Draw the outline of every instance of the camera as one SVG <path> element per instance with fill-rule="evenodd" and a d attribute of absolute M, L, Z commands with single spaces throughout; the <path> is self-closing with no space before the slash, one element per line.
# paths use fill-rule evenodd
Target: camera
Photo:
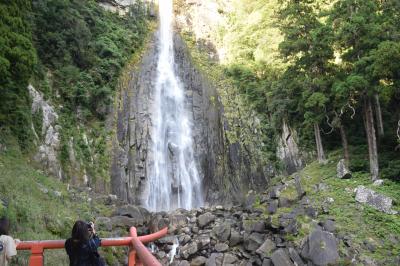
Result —
<path fill-rule="evenodd" d="M 93 230 L 93 223 L 92 222 L 88 222 L 86 223 L 87 225 L 88 230 Z"/>

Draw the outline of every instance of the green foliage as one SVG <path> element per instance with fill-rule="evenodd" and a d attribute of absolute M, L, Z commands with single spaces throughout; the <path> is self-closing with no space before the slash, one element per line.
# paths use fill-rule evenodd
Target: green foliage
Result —
<path fill-rule="evenodd" d="M 373 186 L 370 181 L 369 177 L 363 169 L 361 172 L 353 172 L 353 177 L 350 179 L 340 179 L 336 178 L 336 163 L 340 157 L 341 151 L 337 150 L 329 154 L 327 165 L 321 165 L 316 162 L 312 163 L 303 169 L 300 173 L 302 186 L 311 202 L 314 202 L 316 208 L 320 210 L 323 203 L 328 197 L 334 199 L 329 208 L 329 214 L 320 214 L 317 220 L 322 221 L 327 218 L 334 217 L 336 229 L 338 235 L 345 235 L 351 238 L 353 246 L 362 254 L 377 260 L 379 264 L 386 265 L 383 261 L 395 254 L 398 254 L 399 248 L 390 238 L 400 233 L 400 219 L 398 215 L 385 214 L 370 207 L 364 204 L 359 204 L 355 201 L 353 192 L 356 187 L 360 185 L 366 186 L 393 199 L 394 201 L 394 210 L 400 210 L 398 203 L 400 199 L 400 183 L 385 179 L 382 186 Z M 301 240 L 312 231 L 315 226 L 316 221 L 305 216 L 301 216 L 296 219 L 299 224 L 299 235 L 288 237 L 300 246 Z M 289 182 L 293 181 L 293 176 L 281 179 L 286 183 L 290 184 L 281 192 L 281 197 L 286 197 L 290 199 L 296 199 L 297 195 L 294 184 Z M 376 247 L 376 252 L 369 251 L 363 244 L 365 240 L 374 243 Z M 315 186 L 323 182 L 327 187 L 324 191 L 316 190 Z M 278 209 L 278 213 L 288 213 L 297 206 L 295 205 L 290 209 L 282 208 Z M 346 249 L 340 249 L 341 257 L 345 256 Z M 357 153 L 365 154 L 365 151 L 360 149 L 352 152 Z"/>
<path fill-rule="evenodd" d="M 0 132 L 1 144 L 7 146 L 7 151 L 0 151 L 0 193 L 1 197 L 0 216 L 6 215 L 11 220 L 11 236 L 23 240 L 65 239 L 70 237 L 73 224 L 78 219 L 95 221 L 95 217 L 111 215 L 110 206 L 106 206 L 100 201 L 94 200 L 89 202 L 88 198 L 94 196 L 74 190 L 67 190 L 67 185 L 52 177 L 47 176 L 27 163 L 27 159 L 18 148 L 15 138 L 10 136 L 11 132 Z M 70 265 L 65 250 L 45 251 L 45 265 Z M 106 255 L 110 264 L 116 261 L 116 253 L 120 257 L 128 252 L 123 248 L 101 249 Z M 18 251 L 18 254 L 11 265 L 28 265 L 28 259 L 31 251 Z M 111 237 L 110 232 L 99 232 L 99 236 L 104 237 Z M 59 192 L 61 196 L 57 196 L 55 192 Z"/>
<path fill-rule="evenodd" d="M 379 136 L 379 149 L 382 155 L 392 153 L 397 140 L 396 132 L 400 111 L 400 93 L 399 88 L 400 70 L 400 8 L 398 0 L 378 1 L 339 0 L 331 2 L 316 0 L 299 1 L 283 0 L 276 2 L 237 0 L 228 19 L 228 25 L 222 29 L 222 44 L 228 53 L 226 58 L 227 74 L 235 81 L 241 92 L 262 119 L 263 137 L 264 146 L 272 153 L 276 150 L 275 146 L 267 143 L 276 142 L 283 120 L 298 131 L 302 148 L 308 150 L 314 149 L 313 124 L 318 123 L 323 134 L 324 145 L 329 148 L 334 148 L 340 145 L 341 135 L 339 128 L 343 129 L 350 144 L 362 146 L 364 154 L 352 153 L 351 168 L 362 171 L 368 171 L 368 149 L 364 149 L 366 144 L 363 114 L 363 99 L 372 99 L 375 106 L 374 97 L 379 96 L 386 137 Z M 390 176 L 395 179 L 396 168 L 380 159 L 380 165 L 383 169 L 382 176 Z M 386 160 L 398 160 L 398 151 L 397 153 Z"/>
<path fill-rule="evenodd" d="M 80 119 L 90 120 L 94 118 L 103 120 L 107 111 L 106 107 L 110 105 L 114 89 L 122 68 L 130 56 L 142 46 L 144 37 L 147 32 L 147 23 L 145 9 L 140 1 L 132 7 L 129 16 L 123 17 L 106 11 L 94 1 L 44 0 L 34 0 L 33 4 L 34 10 L 33 20 L 34 28 L 34 38 L 39 57 L 45 67 L 54 72 L 54 85 L 59 92 L 66 112 L 74 112 L 79 108 L 85 116 Z"/>
<path fill-rule="evenodd" d="M 19 144 L 23 147 L 28 148 L 32 133 L 30 127 L 31 123 L 29 97 L 27 89 L 28 81 L 32 74 L 34 65 L 36 61 L 35 51 L 32 44 L 31 37 L 30 26 L 27 20 L 31 8 L 30 1 L 24 0 L 16 1 L 4 1 L 0 3 L 0 95 L 0 127 L 5 127 L 9 126 L 18 138 Z"/>

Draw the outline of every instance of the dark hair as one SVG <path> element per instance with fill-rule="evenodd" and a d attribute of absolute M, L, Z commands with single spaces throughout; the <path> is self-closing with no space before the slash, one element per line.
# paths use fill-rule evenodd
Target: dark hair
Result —
<path fill-rule="evenodd" d="M 0 220 L 0 235 L 8 235 L 9 233 L 9 229 L 10 225 L 9 221 L 6 217 L 2 217 Z"/>
<path fill-rule="evenodd" d="M 71 236 L 73 240 L 74 240 L 81 243 L 88 241 L 90 237 L 90 234 L 88 230 L 88 226 L 86 222 L 79 220 L 77 221 L 76 221 L 73 227 Z"/>

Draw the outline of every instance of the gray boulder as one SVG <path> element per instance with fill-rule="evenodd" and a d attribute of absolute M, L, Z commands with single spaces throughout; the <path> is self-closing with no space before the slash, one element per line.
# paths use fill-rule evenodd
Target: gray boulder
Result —
<path fill-rule="evenodd" d="M 239 232 L 233 229 L 231 229 L 230 239 L 229 240 L 229 244 L 231 247 L 235 246 L 239 244 L 243 241 L 243 237 L 241 236 Z"/>
<path fill-rule="evenodd" d="M 297 266 L 305 266 L 305 265 L 303 261 L 296 250 L 295 249 L 290 247 L 288 250 L 289 250 L 289 255 L 292 260 L 295 264 Z"/>
<path fill-rule="evenodd" d="M 201 266 L 205 265 L 205 264 L 207 260 L 208 259 L 202 256 L 197 256 L 199 257 L 194 258 L 190 263 L 191 266 Z"/>
<path fill-rule="evenodd" d="M 136 219 L 125 216 L 114 216 L 112 217 L 110 222 L 113 228 L 123 228 L 128 229 L 133 226 L 137 226 L 137 220 L 134 220 Z"/>
<path fill-rule="evenodd" d="M 272 251 L 276 249 L 276 245 L 275 244 L 272 240 L 268 239 L 256 250 L 256 252 L 262 259 L 266 258 L 270 258 L 272 254 Z"/>
<path fill-rule="evenodd" d="M 125 205 L 121 207 L 120 207 L 114 212 L 114 216 L 125 216 L 134 219 L 135 223 L 135 225 L 144 225 L 144 224 L 149 222 L 150 218 L 150 216 L 149 212 L 145 209 L 144 208 L 132 205 Z"/>
<path fill-rule="evenodd" d="M 218 243 L 215 245 L 215 249 L 216 251 L 221 253 L 226 251 L 230 248 L 229 247 L 227 244 L 223 243 Z"/>
<path fill-rule="evenodd" d="M 215 220 L 215 216 L 209 212 L 203 214 L 198 217 L 198 226 L 201 228 L 203 228 L 208 225 Z"/>
<path fill-rule="evenodd" d="M 301 177 L 299 175 L 295 175 L 295 187 L 298 195 L 298 199 L 301 199 L 306 193 L 303 188 L 301 184 Z"/>
<path fill-rule="evenodd" d="M 356 192 L 355 200 L 358 202 L 367 204 L 372 207 L 376 209 L 385 213 L 392 214 L 396 214 L 396 212 L 392 210 L 391 211 L 392 203 L 392 199 L 386 196 L 380 194 L 376 192 L 361 185 L 356 188 L 355 192 Z"/>
<path fill-rule="evenodd" d="M 221 265 L 223 261 L 223 257 L 224 257 L 222 253 L 212 253 L 211 255 L 206 262 L 206 266 L 214 266 Z"/>
<path fill-rule="evenodd" d="M 223 262 L 223 266 L 233 264 L 237 262 L 238 260 L 238 259 L 235 255 L 230 253 L 226 253 L 224 256 Z"/>
<path fill-rule="evenodd" d="M 351 178 L 352 175 L 349 169 L 347 168 L 346 163 L 344 159 L 342 159 L 338 162 L 337 167 L 337 177 L 341 179 L 346 179 Z"/>
<path fill-rule="evenodd" d="M 295 265 L 291 260 L 288 254 L 286 253 L 284 249 L 277 249 L 272 255 L 271 259 L 273 263 L 274 266 L 293 266 Z"/>
<path fill-rule="evenodd" d="M 212 231 L 212 236 L 222 242 L 224 242 L 228 240 L 230 236 L 231 232 L 231 226 L 230 224 L 225 222 L 225 223 L 219 225 L 214 227 Z"/>
<path fill-rule="evenodd" d="M 183 258 L 187 259 L 198 252 L 199 248 L 198 249 L 198 244 L 197 242 L 193 242 L 188 244 L 187 244 L 181 248 L 181 253 Z"/>
<path fill-rule="evenodd" d="M 112 226 L 111 219 L 107 217 L 97 217 L 96 220 L 96 227 L 100 229 L 101 230 L 107 231 L 111 231 L 112 230 Z"/>
<path fill-rule="evenodd" d="M 173 212 L 175 213 L 171 213 L 168 218 L 169 220 L 169 231 L 172 232 L 177 232 L 177 230 L 182 229 L 186 227 L 188 223 L 188 218 L 184 214 Z"/>
<path fill-rule="evenodd" d="M 273 214 L 277 212 L 278 206 L 278 200 L 273 200 L 269 203 L 268 208 L 267 210 L 269 214 Z"/>
<path fill-rule="evenodd" d="M 328 232 L 323 231 L 316 229 L 308 236 L 303 247 L 301 252 L 301 256 L 306 259 L 311 261 L 316 265 L 323 265 L 334 264 L 339 258 L 337 240 L 333 234 Z"/>
<path fill-rule="evenodd" d="M 264 242 L 264 235 L 263 235 L 259 233 L 252 233 L 248 238 L 244 240 L 245 242 L 245 249 L 249 251 L 256 251 Z"/>

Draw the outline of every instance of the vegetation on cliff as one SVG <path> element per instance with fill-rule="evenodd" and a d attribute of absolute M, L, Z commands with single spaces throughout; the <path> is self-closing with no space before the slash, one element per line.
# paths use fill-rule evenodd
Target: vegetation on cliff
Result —
<path fill-rule="evenodd" d="M 127 15 L 123 17 L 105 10 L 95 1 L 43 0 L 21 1 L 6 1 L 0 5 L 1 18 L 0 57 L 1 84 L 0 125 L 2 131 L 10 131 L 18 138 L 20 147 L 27 153 L 32 154 L 38 139 L 44 142 L 46 137 L 41 130 L 43 117 L 38 112 L 32 117 L 27 87 L 30 82 L 54 106 L 59 118 L 57 123 L 60 127 L 60 145 L 57 156 L 62 166 L 64 180 L 88 175 L 90 184 L 99 184 L 100 189 L 107 187 L 109 165 L 108 146 L 110 128 L 107 123 L 107 117 L 112 109 L 113 98 L 122 69 L 130 59 L 142 46 L 149 27 L 147 11 L 143 3 L 139 1 L 132 5 Z M 84 180 L 74 180 L 79 183 Z"/>

